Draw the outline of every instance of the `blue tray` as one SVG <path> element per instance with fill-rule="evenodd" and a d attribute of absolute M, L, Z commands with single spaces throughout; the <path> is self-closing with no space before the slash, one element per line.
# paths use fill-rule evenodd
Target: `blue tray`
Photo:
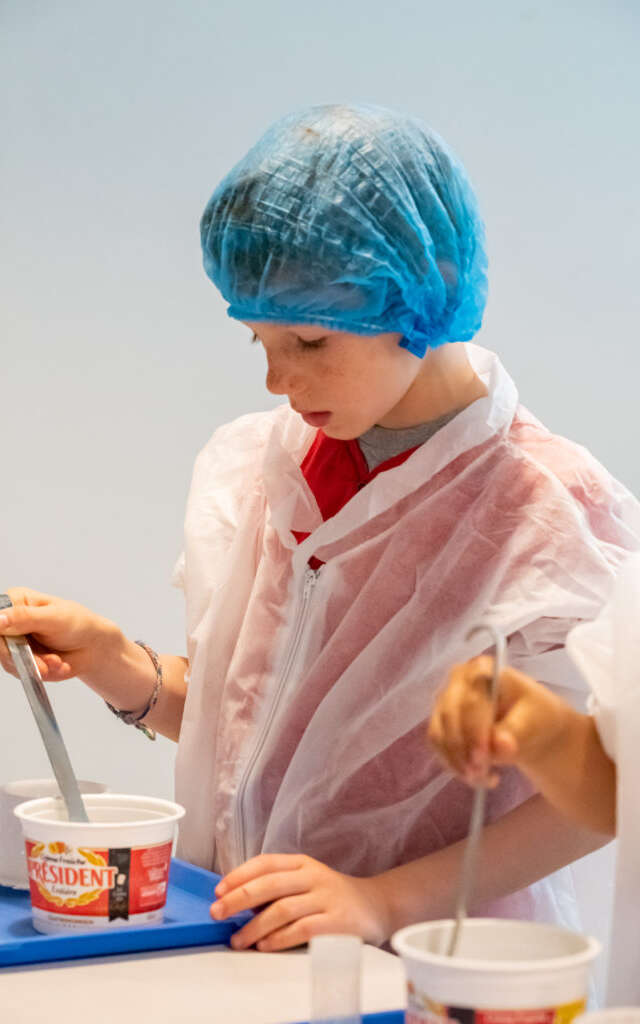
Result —
<path fill-rule="evenodd" d="M 405 1010 L 394 1010 L 392 1011 L 383 1011 L 362 1015 L 362 1024 L 405 1024 Z"/>
<path fill-rule="evenodd" d="M 228 944 L 230 937 L 252 915 L 245 913 L 221 922 L 216 922 L 210 917 L 209 908 L 214 899 L 214 889 L 220 876 L 175 858 L 171 862 L 164 922 L 154 925 L 94 930 L 61 935 L 43 935 L 32 927 L 30 893 L 0 886 L 0 967 L 140 951 L 212 944 Z"/>
<path fill-rule="evenodd" d="M 405 1024 L 405 1010 L 395 1010 L 368 1014 L 362 1015 L 362 1022 L 368 1024 Z"/>

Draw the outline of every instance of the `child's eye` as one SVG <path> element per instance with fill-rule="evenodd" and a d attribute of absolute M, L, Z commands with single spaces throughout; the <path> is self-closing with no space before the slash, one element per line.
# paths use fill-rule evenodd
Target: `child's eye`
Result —
<path fill-rule="evenodd" d="M 303 339 L 298 339 L 301 349 L 306 351 L 319 349 L 325 346 L 326 338 L 322 338 L 310 341 L 307 341 Z"/>

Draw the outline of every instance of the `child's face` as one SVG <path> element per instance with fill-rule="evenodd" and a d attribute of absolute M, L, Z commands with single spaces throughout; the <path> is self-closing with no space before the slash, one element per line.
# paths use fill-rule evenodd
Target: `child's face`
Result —
<path fill-rule="evenodd" d="M 393 419 L 394 412 L 409 390 L 421 368 L 421 360 L 398 345 L 402 334 L 391 332 L 368 337 L 312 325 L 287 325 L 262 322 L 252 322 L 247 324 L 264 347 L 268 365 L 266 385 L 270 393 L 287 395 L 291 405 L 311 426 L 320 427 L 326 435 L 340 439 L 351 439 L 359 436 L 374 425 Z"/>

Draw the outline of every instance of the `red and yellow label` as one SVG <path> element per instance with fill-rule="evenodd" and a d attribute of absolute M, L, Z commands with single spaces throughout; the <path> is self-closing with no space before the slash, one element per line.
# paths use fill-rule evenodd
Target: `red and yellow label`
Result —
<path fill-rule="evenodd" d="M 38 910 L 73 916 L 104 917 L 106 921 L 155 910 L 165 904 L 172 845 L 170 842 L 147 847 L 111 849 L 102 848 L 72 847 L 61 841 L 44 843 L 25 840 L 32 906 Z"/>
<path fill-rule="evenodd" d="M 586 1009 L 586 999 L 578 1000 L 570 1003 L 552 1007 L 529 1009 L 512 1009 L 470 1008 L 454 1006 L 447 1006 L 435 1002 L 418 992 L 413 984 L 408 984 L 408 1005 L 405 1016 L 405 1024 L 442 1024 L 446 1022 L 453 1024 L 568 1024 Z"/>

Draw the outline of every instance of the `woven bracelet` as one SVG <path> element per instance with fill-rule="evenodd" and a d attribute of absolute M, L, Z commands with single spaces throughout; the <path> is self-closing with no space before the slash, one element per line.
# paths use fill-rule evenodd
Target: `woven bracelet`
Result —
<path fill-rule="evenodd" d="M 137 640 L 136 644 L 146 651 L 154 666 L 156 677 L 154 689 L 148 703 L 142 712 L 137 714 L 133 711 L 119 710 L 107 701 L 105 702 L 112 713 L 126 724 L 134 726 L 143 732 L 151 740 L 156 740 L 156 731 L 146 725 L 142 721 L 151 711 L 157 703 L 163 683 L 163 677 L 162 668 L 157 653 L 143 641 Z"/>

